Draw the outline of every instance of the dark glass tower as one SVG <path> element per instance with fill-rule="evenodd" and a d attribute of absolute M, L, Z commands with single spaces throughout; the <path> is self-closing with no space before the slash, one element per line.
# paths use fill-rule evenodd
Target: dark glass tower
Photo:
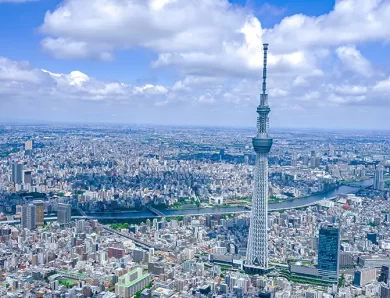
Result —
<path fill-rule="evenodd" d="M 340 240 L 340 230 L 338 226 L 332 225 L 325 225 L 320 228 L 319 235 L 318 261 L 318 271 L 321 278 L 325 280 L 330 281 L 337 282 L 339 273 L 339 262 Z"/>

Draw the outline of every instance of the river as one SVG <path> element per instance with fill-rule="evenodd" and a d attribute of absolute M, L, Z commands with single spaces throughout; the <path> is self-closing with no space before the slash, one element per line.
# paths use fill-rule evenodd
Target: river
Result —
<path fill-rule="evenodd" d="M 270 211 L 279 209 L 296 208 L 325 199 L 334 197 L 340 194 L 356 193 L 360 188 L 343 185 L 334 190 L 327 192 L 316 194 L 306 197 L 275 203 L 267 204 Z M 169 210 L 162 210 L 162 213 L 168 216 L 195 215 L 206 214 L 232 213 L 247 212 L 250 211 L 244 207 L 216 207 L 212 208 L 204 208 Z M 135 211 L 125 211 L 121 212 L 89 213 L 88 216 L 98 219 L 113 219 L 136 218 L 149 218 L 156 217 L 156 215 L 149 211 L 143 211 L 139 212 Z M 357 185 L 366 186 L 372 185 L 373 181 L 372 179 L 352 183 Z"/>

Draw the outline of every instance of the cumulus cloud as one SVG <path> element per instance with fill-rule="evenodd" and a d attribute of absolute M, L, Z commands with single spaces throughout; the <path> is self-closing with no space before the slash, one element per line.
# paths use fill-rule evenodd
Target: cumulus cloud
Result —
<path fill-rule="evenodd" d="M 88 58 L 111 61 L 113 49 L 120 48 L 145 47 L 158 53 L 158 57 L 151 65 L 155 67 L 173 66 L 187 75 L 257 76 L 261 68 L 263 33 L 260 21 L 244 8 L 230 3 L 226 0 L 168 1 L 89 0 L 82 1 L 66 0 L 55 10 L 47 13 L 40 31 L 49 36 L 42 40 L 43 48 L 57 58 Z M 303 50 L 297 50 L 289 53 L 278 54 L 274 52 L 270 53 L 269 62 L 270 67 L 281 72 L 305 70 L 315 68 L 315 56 Z"/>
<path fill-rule="evenodd" d="M 387 21 L 390 14 L 390 2 L 386 0 L 340 0 L 336 2 L 333 10 L 327 14 L 316 17 L 312 17 L 301 14 L 297 14 L 285 18 L 272 29 L 266 30 L 265 37 L 271 41 L 276 50 L 281 51 L 290 51 L 305 48 L 313 48 L 321 46 L 336 46 L 346 44 L 358 44 L 363 42 L 389 40 L 390 38 L 390 33 L 387 29 Z"/>
<path fill-rule="evenodd" d="M 356 48 L 355 46 L 344 46 L 337 48 L 336 52 L 339 58 L 346 68 L 363 76 L 368 77 L 373 76 L 374 72 L 370 62 L 365 58 L 362 55 Z"/>
<path fill-rule="evenodd" d="M 224 0 L 176 1 L 168 0 L 160 1 L 151 0 L 147 1 L 141 0 L 130 1 L 126 0 L 65 0 L 56 10 L 46 13 L 44 23 L 41 28 L 42 32 L 53 37 L 51 43 L 62 43 L 63 39 L 78 43 L 83 42 L 95 45 L 105 45 L 112 48 L 129 48 L 137 46 L 141 46 L 152 49 L 158 52 L 172 52 L 194 50 L 209 50 L 220 46 L 225 40 L 240 39 L 239 33 L 234 32 L 244 24 L 246 17 L 246 13 L 242 8 L 235 6 Z M 73 51 L 64 46 L 62 55 L 66 56 L 68 51 Z M 93 47 L 88 48 L 92 52 Z"/>
<path fill-rule="evenodd" d="M 135 86 L 119 82 L 106 82 L 95 79 L 79 71 L 73 71 L 68 74 L 58 73 L 52 72 L 48 70 L 35 68 L 26 62 L 20 62 L 14 61 L 0 56 L 0 94 L 11 94 L 15 97 L 23 97 L 25 94 L 38 96 L 44 98 L 65 99 L 69 98 L 77 100 L 103 101 L 117 101 L 132 102 L 147 98 L 151 98 L 156 102 L 162 99 L 158 96 L 163 96 L 168 93 L 168 89 L 163 86 L 147 84 L 143 86 Z M 7 97 L 3 96 L 4 100 Z"/>
<path fill-rule="evenodd" d="M 152 70 L 167 67 L 175 71 L 176 81 L 163 86 L 146 83 L 141 86 L 134 86 L 121 82 L 102 82 L 91 75 L 75 71 L 68 74 L 62 74 L 31 67 L 28 63 L 6 60 L 0 61 L 0 91 L 9 94 L 19 94 L 31 89 L 45 97 L 81 100 L 97 103 L 127 102 L 138 103 L 146 102 L 162 109 L 174 105 L 173 111 L 178 111 L 178 106 L 183 107 L 183 121 L 189 119 L 198 106 L 208 106 L 201 111 L 205 118 L 209 111 L 223 111 L 225 116 L 235 112 L 249 119 L 248 115 L 252 115 L 261 89 L 262 42 L 270 42 L 270 47 L 268 63 L 270 75 L 268 81 L 271 107 L 284 122 L 282 115 L 306 117 L 323 109 L 338 107 L 337 111 L 341 111 L 341 106 L 374 107 L 378 104 L 387 104 L 390 86 L 389 79 L 384 80 L 385 70 L 377 70 L 359 49 L 361 44 L 369 42 L 388 42 L 390 37 L 386 22 L 390 16 L 390 2 L 386 0 L 339 0 L 329 13 L 315 17 L 299 14 L 286 17 L 272 28 L 263 28 L 260 17 L 254 15 L 250 8 L 232 4 L 227 0 L 82 0 L 64 0 L 53 10 L 47 12 L 40 30 L 43 35 L 41 45 L 46 52 L 58 59 L 91 59 L 109 62 L 115 58 L 114 51 L 136 48 L 143 48 L 153 52 L 156 58 L 149 63 Z M 289 109 L 298 112 L 288 114 Z"/>

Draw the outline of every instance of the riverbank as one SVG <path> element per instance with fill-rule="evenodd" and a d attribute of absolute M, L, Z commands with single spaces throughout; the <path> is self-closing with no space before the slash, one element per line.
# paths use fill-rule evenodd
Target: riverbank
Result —
<path fill-rule="evenodd" d="M 317 194 L 302 198 L 285 201 L 278 203 L 268 203 L 268 209 L 269 211 L 303 207 L 321 201 L 321 200 L 333 198 L 340 194 L 354 193 L 360 188 L 343 185 L 332 191 Z M 250 210 L 243 206 L 231 207 L 225 207 L 217 206 L 219 207 L 207 208 L 181 209 L 177 210 L 168 209 L 160 211 L 167 217 L 172 216 L 198 215 L 232 213 L 239 213 L 250 212 Z M 129 212 L 124 212 L 116 213 L 118 212 L 102 213 L 89 213 L 88 216 L 97 219 L 117 219 L 144 218 L 155 218 L 159 216 L 149 211 L 145 211 L 137 212 L 131 211 Z M 368 179 L 354 184 L 364 187 L 372 184 L 372 179 Z"/>

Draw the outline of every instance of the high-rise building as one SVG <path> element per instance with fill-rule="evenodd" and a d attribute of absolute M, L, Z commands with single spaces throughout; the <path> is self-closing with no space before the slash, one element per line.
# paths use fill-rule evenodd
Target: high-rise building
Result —
<path fill-rule="evenodd" d="M 305 154 L 303 157 L 303 164 L 307 166 L 309 163 L 309 156 Z"/>
<path fill-rule="evenodd" d="M 36 206 L 33 204 L 29 204 L 27 205 L 23 205 L 22 208 L 22 213 L 21 222 L 22 228 L 25 228 L 30 230 L 34 230 L 36 227 Z"/>
<path fill-rule="evenodd" d="M 257 133 L 256 137 L 252 139 L 253 146 L 256 153 L 255 179 L 252 203 L 252 207 L 246 257 L 245 267 L 248 271 L 252 271 L 260 273 L 265 273 L 268 269 L 268 238 L 267 234 L 268 222 L 268 163 L 268 154 L 271 148 L 273 140 L 268 136 L 269 118 L 270 109 L 268 105 L 268 95 L 266 91 L 267 63 L 267 58 L 268 44 L 264 44 L 264 59 L 263 76 L 262 93 L 260 99 L 260 103 L 257 109 L 258 116 L 257 121 Z"/>
<path fill-rule="evenodd" d="M 375 233 L 367 233 L 367 240 L 368 240 L 373 244 L 378 244 L 377 239 L 377 234 Z"/>
<path fill-rule="evenodd" d="M 24 166 L 23 162 L 12 163 L 12 174 L 11 181 L 16 184 L 22 184 L 23 182 L 23 166 Z"/>
<path fill-rule="evenodd" d="M 373 185 L 374 189 L 379 190 L 384 190 L 384 183 L 383 172 L 384 174 L 383 168 L 379 167 L 375 170 L 374 177 Z"/>
<path fill-rule="evenodd" d="M 76 221 L 76 232 L 79 233 L 84 233 L 86 229 L 86 221 L 84 220 L 80 220 Z"/>
<path fill-rule="evenodd" d="M 162 160 L 164 159 L 164 155 L 165 149 L 164 143 L 161 143 L 159 147 L 159 155 L 158 153 L 159 160 L 163 161 Z"/>
<path fill-rule="evenodd" d="M 29 140 L 25 142 L 25 147 L 24 145 L 25 149 L 24 147 L 25 151 L 25 155 L 30 155 L 32 151 L 33 147 L 33 143 L 32 140 Z"/>
<path fill-rule="evenodd" d="M 353 284 L 356 286 L 361 287 L 366 285 L 372 282 L 376 281 L 376 268 L 364 268 L 366 269 L 362 269 L 355 271 L 354 276 L 354 280 Z"/>
<path fill-rule="evenodd" d="M 383 265 L 381 268 L 381 272 L 380 276 L 379 281 L 381 281 L 387 284 L 388 283 L 390 282 L 390 266 L 387 265 Z"/>
<path fill-rule="evenodd" d="M 291 155 L 291 166 L 296 167 L 297 165 L 297 154 L 296 152 L 292 152 Z"/>
<path fill-rule="evenodd" d="M 338 226 L 332 225 L 325 225 L 320 228 L 319 235 L 318 260 L 318 272 L 320 277 L 325 280 L 333 282 L 337 282 L 339 274 L 339 263 L 340 241 L 340 231 Z"/>
<path fill-rule="evenodd" d="M 33 146 L 32 140 L 29 140 L 25 142 L 25 150 L 32 150 Z"/>
<path fill-rule="evenodd" d="M 44 224 L 44 202 L 41 200 L 34 200 L 33 203 L 35 205 L 36 213 L 36 225 L 39 226 L 43 226 Z"/>
<path fill-rule="evenodd" d="M 380 298 L 390 298 L 390 284 L 381 284 L 380 293 Z"/>
<path fill-rule="evenodd" d="M 71 222 L 71 205 L 69 204 L 58 203 L 57 218 L 57 222 L 60 224 L 67 224 Z"/>
<path fill-rule="evenodd" d="M 32 185 L 32 171 L 30 170 L 25 170 L 23 173 L 23 183 L 26 184 Z"/>
<path fill-rule="evenodd" d="M 124 275 L 121 276 L 118 281 L 115 285 L 115 294 L 122 298 L 128 298 L 132 297 L 139 291 L 144 289 L 148 285 L 151 280 L 151 276 L 148 272 L 144 274 L 141 267 L 138 267 Z"/>

